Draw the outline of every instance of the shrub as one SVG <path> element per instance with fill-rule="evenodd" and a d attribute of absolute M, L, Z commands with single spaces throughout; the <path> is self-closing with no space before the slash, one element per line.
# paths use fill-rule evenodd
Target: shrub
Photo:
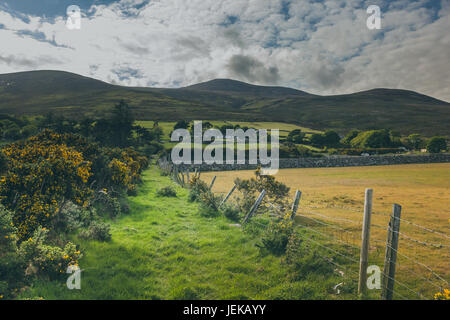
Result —
<path fill-rule="evenodd" d="M 77 205 L 69 201 L 63 205 L 61 209 L 59 214 L 55 217 L 52 223 L 54 227 L 54 231 L 58 233 L 70 233 L 74 232 L 78 229 L 88 227 L 92 221 L 96 219 L 97 217 L 96 209 L 93 207 L 86 208 Z"/>
<path fill-rule="evenodd" d="M 427 151 L 430 153 L 439 153 L 442 151 L 446 151 L 447 149 L 447 143 L 445 138 L 441 137 L 435 137 L 431 138 L 427 145 Z"/>
<path fill-rule="evenodd" d="M 16 229 L 12 223 L 12 213 L 8 211 L 2 206 L 0 204 L 0 296 L 6 299 L 13 298 L 14 296 L 13 292 L 25 285 L 25 274 L 26 264 L 23 258 L 18 255 L 16 243 L 17 239 L 15 235 Z"/>
<path fill-rule="evenodd" d="M 50 222 L 59 210 L 63 199 L 70 200 L 80 205 L 86 205 L 91 193 L 87 183 L 91 173 L 90 162 L 83 159 L 83 154 L 68 146 L 61 144 L 54 144 L 42 141 L 36 136 L 25 141 L 16 143 L 4 148 L 3 152 L 8 159 L 9 169 L 4 176 L 0 178 L 0 200 L 9 210 L 14 211 L 13 221 L 18 230 L 18 234 L 21 239 L 29 237 L 39 225 L 51 228 Z"/>
<path fill-rule="evenodd" d="M 191 202 L 193 202 L 201 200 L 202 194 L 209 191 L 209 189 L 206 183 L 198 178 L 194 177 L 189 180 L 190 187 L 188 199 Z"/>
<path fill-rule="evenodd" d="M 94 240 L 101 241 L 111 241 L 110 225 L 106 223 L 93 221 L 87 230 L 82 230 L 79 235 L 81 238 Z"/>
<path fill-rule="evenodd" d="M 122 206 L 118 198 L 112 196 L 110 192 L 108 192 L 106 188 L 97 193 L 97 195 L 93 203 L 95 203 L 97 210 L 102 217 L 106 215 L 113 219 L 117 217 L 121 214 L 121 210 Z"/>
<path fill-rule="evenodd" d="M 306 278 L 311 275 L 315 276 L 320 275 L 322 276 L 327 275 L 331 275 L 333 272 L 333 266 L 321 256 L 318 252 L 317 247 L 315 250 L 305 247 L 303 243 L 295 252 L 291 251 L 288 259 L 286 256 L 286 262 L 289 268 L 289 273 L 291 280 L 298 281 Z"/>
<path fill-rule="evenodd" d="M 233 221 L 239 221 L 240 217 L 240 211 L 238 206 L 237 205 L 225 203 L 225 204 L 221 206 L 220 211 L 225 217 Z"/>
<path fill-rule="evenodd" d="M 47 276 L 51 279 L 55 279 L 65 273 L 69 265 L 77 265 L 78 261 L 81 257 L 81 253 L 76 248 L 75 244 L 69 242 L 62 248 L 48 245 L 45 242 L 48 232 L 45 228 L 39 228 L 34 232 L 32 237 L 21 243 L 19 250 L 19 254 L 24 258 L 27 263 L 28 267 L 26 272 L 31 275 Z"/>
<path fill-rule="evenodd" d="M 281 212 L 290 207 L 289 206 L 289 190 L 291 189 L 284 184 L 275 180 L 274 176 L 265 175 L 261 175 L 261 170 L 259 167 L 255 172 L 255 178 L 247 180 L 236 179 L 235 182 L 237 188 L 241 193 L 237 198 L 237 202 L 239 206 L 240 212 L 247 213 L 255 202 L 257 197 L 262 190 L 266 190 L 266 194 L 258 210 L 259 213 L 263 212 L 266 207 L 269 203 L 275 205 Z"/>
<path fill-rule="evenodd" d="M 263 251 L 266 250 L 273 254 L 277 255 L 281 255 L 285 253 L 288 242 L 293 232 L 293 223 L 290 218 L 290 214 L 288 213 L 278 222 L 271 222 L 269 226 L 264 233 L 261 240 L 262 242 L 262 246 L 259 246 Z"/>
<path fill-rule="evenodd" d="M 220 212 L 215 208 L 210 206 L 203 202 L 200 202 L 199 207 L 199 214 L 204 217 L 215 217 L 219 216 Z"/>
<path fill-rule="evenodd" d="M 164 197 L 177 197 L 177 196 L 176 192 L 172 186 L 167 186 L 158 190 L 157 191 L 157 196 Z"/>

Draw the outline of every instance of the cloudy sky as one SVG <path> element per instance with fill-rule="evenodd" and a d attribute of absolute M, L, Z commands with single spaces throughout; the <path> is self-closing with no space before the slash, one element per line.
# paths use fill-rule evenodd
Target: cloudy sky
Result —
<path fill-rule="evenodd" d="M 69 71 L 113 83 L 132 86 L 177 87 L 217 78 L 231 78 L 257 84 L 288 86 L 318 94 L 342 94 L 379 87 L 410 89 L 450 102 L 450 0 L 390 0 L 349 1 L 331 0 L 316 1 L 302 0 L 93 0 L 0 0 L 0 73 L 48 69 Z M 81 8 L 81 30 L 70 30 L 66 27 L 67 7 L 74 4 Z M 381 7 L 381 30 L 369 30 L 366 25 L 369 4 Z"/>

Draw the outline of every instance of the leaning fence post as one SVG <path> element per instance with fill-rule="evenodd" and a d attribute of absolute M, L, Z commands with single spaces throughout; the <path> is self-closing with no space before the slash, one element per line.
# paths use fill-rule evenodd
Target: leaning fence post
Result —
<path fill-rule="evenodd" d="M 182 181 L 182 185 L 184 188 L 185 184 L 185 176 L 183 172 L 184 171 L 181 171 Z"/>
<path fill-rule="evenodd" d="M 222 205 L 226 202 L 235 190 L 237 186 L 236 185 L 235 183 L 232 188 L 223 200 L 221 204 Z"/>
<path fill-rule="evenodd" d="M 258 198 L 252 207 L 247 215 L 244 219 L 243 224 L 247 223 L 250 218 L 252 217 L 258 208 L 264 197 L 266 192 L 265 189 L 264 191 L 263 189 Z"/>
<path fill-rule="evenodd" d="M 385 257 L 383 275 L 383 279 L 382 283 L 383 285 L 381 298 L 385 300 L 392 300 L 394 291 L 395 274 L 396 262 L 398 246 L 400 224 L 401 206 L 397 204 L 393 204 L 393 212 L 389 223 Z"/>
<path fill-rule="evenodd" d="M 212 188 L 215 182 L 216 178 L 216 176 L 214 176 L 209 187 L 209 190 L 212 190 Z"/>
<path fill-rule="evenodd" d="M 366 289 L 368 260 L 369 248 L 370 233 L 371 215 L 372 207 L 373 189 L 365 189 L 365 198 L 364 211 L 362 233 L 362 239 L 360 255 L 360 266 L 359 275 L 358 294 L 364 293 Z"/>
<path fill-rule="evenodd" d="M 297 211 L 298 209 L 299 203 L 301 196 L 301 191 L 297 190 L 295 195 L 295 199 L 293 204 L 292 209 L 291 219 L 294 219 Z"/>

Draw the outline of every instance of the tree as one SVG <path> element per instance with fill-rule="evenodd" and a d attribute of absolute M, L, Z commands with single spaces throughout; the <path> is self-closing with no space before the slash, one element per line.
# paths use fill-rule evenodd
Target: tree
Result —
<path fill-rule="evenodd" d="M 420 148 L 423 142 L 423 140 L 420 135 L 421 134 L 412 134 L 408 136 L 406 140 L 407 142 L 408 147 L 415 150 L 421 149 Z"/>
<path fill-rule="evenodd" d="M 114 107 L 113 112 L 112 118 L 110 119 L 111 131 L 111 135 L 113 144 L 120 147 L 124 147 L 129 145 L 129 140 L 132 135 L 133 124 L 135 120 L 129 105 L 122 100 Z"/>
<path fill-rule="evenodd" d="M 296 129 L 288 133 L 287 141 L 290 142 L 297 144 L 298 144 L 302 143 L 305 136 L 305 135 L 302 131 L 301 133 L 301 129 Z"/>
<path fill-rule="evenodd" d="M 188 129 L 189 127 L 189 122 L 185 120 L 181 120 L 179 121 L 175 124 L 173 129 L 175 130 L 180 129 Z"/>
<path fill-rule="evenodd" d="M 358 134 L 358 136 L 351 140 L 351 146 L 359 148 L 384 148 L 391 147 L 392 143 L 389 131 L 384 129 L 382 130 L 374 130 L 362 132 Z"/>
<path fill-rule="evenodd" d="M 340 137 L 338 133 L 332 130 L 327 130 L 324 134 L 324 144 L 328 147 L 333 147 L 339 145 L 340 139 Z"/>
<path fill-rule="evenodd" d="M 310 141 L 313 146 L 323 147 L 325 142 L 324 136 L 320 134 L 315 134 L 317 133 L 311 135 Z"/>
<path fill-rule="evenodd" d="M 358 136 L 358 134 L 362 131 L 354 129 L 349 132 L 342 141 L 343 144 L 350 145 L 351 140 L 352 140 Z"/>
<path fill-rule="evenodd" d="M 427 151 L 431 153 L 439 153 L 442 151 L 447 151 L 447 143 L 445 138 L 441 137 L 434 137 L 432 138 L 431 138 L 427 145 Z"/>

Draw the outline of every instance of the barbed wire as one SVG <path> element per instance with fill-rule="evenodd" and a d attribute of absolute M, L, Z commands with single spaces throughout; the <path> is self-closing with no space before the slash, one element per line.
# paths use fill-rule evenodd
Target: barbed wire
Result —
<path fill-rule="evenodd" d="M 362 221 L 350 220 L 351 219 L 342 218 L 332 217 L 321 214 L 316 212 L 310 211 L 306 211 L 302 210 L 302 212 L 314 215 L 321 216 L 321 217 L 329 219 L 338 221 L 342 221 L 350 223 L 362 224 Z"/>
<path fill-rule="evenodd" d="M 448 281 L 443 278 L 432 269 L 428 266 L 412 258 L 401 253 L 397 250 L 395 249 L 391 246 L 386 243 L 385 244 L 385 245 L 393 250 L 400 256 L 412 262 L 425 268 L 432 273 L 435 277 L 444 282 L 445 282 L 448 287 Z M 378 242 L 377 241 L 381 242 L 381 241 L 374 239 L 371 240 Z"/>
<path fill-rule="evenodd" d="M 306 239 L 314 243 L 319 246 L 335 253 L 355 263 L 359 263 L 359 261 L 355 260 L 355 259 L 345 255 L 331 248 L 321 244 L 317 241 L 310 239 L 312 238 L 307 237 Z M 297 232 L 298 235 L 301 236 L 302 236 L 301 234 Z"/>
<path fill-rule="evenodd" d="M 450 237 L 445 234 L 442 233 L 437 231 L 423 226 L 412 222 L 402 218 L 396 217 L 393 218 L 397 219 L 401 220 L 399 221 L 405 222 L 409 224 L 422 229 L 431 233 L 434 233 L 444 237 L 448 239 L 450 239 Z"/>
<path fill-rule="evenodd" d="M 394 217 L 397 219 L 411 225 L 431 233 L 434 233 L 443 237 L 450 239 L 450 236 L 447 235 L 441 232 L 435 230 L 410 221 L 402 218 Z M 357 209 L 349 207 L 339 206 L 333 205 L 329 205 L 325 207 L 312 206 L 308 205 L 303 205 L 303 206 L 315 209 L 322 209 L 335 208 L 354 212 L 358 213 L 362 213 L 363 209 Z M 381 212 L 373 211 L 372 210 L 372 214 L 377 214 L 386 216 L 390 216 L 389 214 Z"/>
<path fill-rule="evenodd" d="M 428 299 L 418 292 L 415 291 L 409 287 L 405 284 L 393 278 L 386 274 L 383 274 L 384 277 L 386 277 L 391 280 L 395 282 L 394 283 L 399 285 L 405 288 L 409 291 L 422 298 L 426 300 L 430 300 Z M 398 292 L 399 291 L 393 291 L 394 293 L 396 292 L 400 295 Z M 388 262 L 389 264 L 391 260 L 389 260 Z"/>
<path fill-rule="evenodd" d="M 301 224 L 297 223 L 296 225 L 321 235 L 333 240 L 340 242 L 346 245 L 352 246 L 352 247 L 357 249 L 360 250 L 360 248 L 359 247 L 355 245 L 341 240 L 336 238 L 337 237 L 330 236 L 326 234 L 309 227 L 305 226 Z"/>
<path fill-rule="evenodd" d="M 401 237 L 407 240 L 411 241 L 427 246 L 431 246 L 439 248 L 450 248 L 450 245 L 439 244 L 426 242 L 422 241 L 412 238 L 405 234 L 398 231 L 392 230 L 394 233 L 398 233 Z"/>
<path fill-rule="evenodd" d="M 442 286 L 440 286 L 436 284 L 429 279 L 419 275 L 413 270 L 403 265 L 403 263 L 400 263 L 397 261 L 396 265 L 401 269 L 405 270 L 413 274 L 417 277 L 428 282 L 432 285 L 440 290 L 442 290 Z"/>

